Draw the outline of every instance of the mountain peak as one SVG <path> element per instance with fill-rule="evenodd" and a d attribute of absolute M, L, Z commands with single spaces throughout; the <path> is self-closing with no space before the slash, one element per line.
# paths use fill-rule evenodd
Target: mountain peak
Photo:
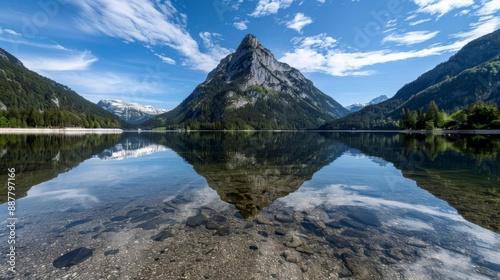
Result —
<path fill-rule="evenodd" d="M 347 114 L 348 110 L 344 108 L 333 99 L 316 88 L 311 81 L 305 78 L 300 71 L 284 63 L 277 61 L 271 51 L 265 48 L 254 35 L 248 34 L 243 39 L 235 52 L 228 55 L 220 61 L 219 65 L 209 73 L 206 80 L 194 89 L 192 94 L 187 98 L 176 108 L 144 125 L 163 126 L 172 129 L 182 128 L 207 129 L 303 129 L 314 128 L 325 122 Z"/>
<path fill-rule="evenodd" d="M 311 82 L 305 79 L 301 73 L 297 70 L 284 63 L 277 61 L 271 51 L 265 48 L 253 34 L 247 34 L 243 39 L 235 52 L 226 56 L 214 70 L 210 72 L 205 83 L 209 82 L 216 78 L 228 83 L 238 80 L 240 85 L 243 90 L 251 86 L 261 86 L 274 89 L 279 91 L 284 87 L 291 87 L 293 82 L 299 80 L 309 84 Z"/>
<path fill-rule="evenodd" d="M 251 34 L 247 34 L 243 39 L 238 48 L 239 49 L 248 48 L 248 47 L 256 49 L 259 45 L 261 45 L 259 41 L 255 36 Z"/>

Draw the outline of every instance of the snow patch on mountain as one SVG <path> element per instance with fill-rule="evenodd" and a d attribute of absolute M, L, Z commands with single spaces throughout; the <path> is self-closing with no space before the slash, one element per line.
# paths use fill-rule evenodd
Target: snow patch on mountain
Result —
<path fill-rule="evenodd" d="M 168 112 L 168 110 L 164 109 L 157 108 L 149 105 L 144 105 L 136 103 L 131 103 L 120 100 L 109 100 L 105 99 L 98 102 L 97 104 L 107 111 L 112 113 L 124 120 L 131 123 L 136 124 L 140 123 L 160 114 Z"/>
<path fill-rule="evenodd" d="M 381 95 L 371 100 L 370 102 L 366 103 L 355 103 L 346 107 L 345 108 L 349 110 L 352 113 L 360 110 L 369 105 L 372 105 L 380 103 L 386 100 L 388 100 L 388 97 L 385 95 Z"/>

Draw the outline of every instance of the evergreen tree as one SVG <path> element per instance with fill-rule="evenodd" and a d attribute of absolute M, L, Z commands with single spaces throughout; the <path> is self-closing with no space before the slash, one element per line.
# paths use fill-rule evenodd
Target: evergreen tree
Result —
<path fill-rule="evenodd" d="M 417 112 L 417 119 L 416 128 L 419 129 L 425 129 L 426 125 L 426 120 L 427 122 L 426 115 L 425 113 L 424 113 L 422 108 L 420 108 Z"/>
<path fill-rule="evenodd" d="M 437 105 L 433 100 L 429 103 L 426 115 L 427 122 L 433 123 L 432 124 L 433 128 L 436 128 L 440 126 L 442 122 L 440 113 Z"/>

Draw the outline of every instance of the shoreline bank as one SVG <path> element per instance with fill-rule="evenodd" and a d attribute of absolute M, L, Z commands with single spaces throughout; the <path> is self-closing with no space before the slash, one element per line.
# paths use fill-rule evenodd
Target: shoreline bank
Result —
<path fill-rule="evenodd" d="M 124 131 L 121 129 L 100 129 L 78 128 L 0 128 L 0 134 L 120 134 Z"/>

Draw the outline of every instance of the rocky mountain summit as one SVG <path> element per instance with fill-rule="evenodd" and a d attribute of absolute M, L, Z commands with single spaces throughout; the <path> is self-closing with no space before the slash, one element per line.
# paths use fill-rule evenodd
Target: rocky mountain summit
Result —
<path fill-rule="evenodd" d="M 223 58 L 217 67 L 209 73 L 205 81 L 199 85 L 195 89 L 178 107 L 143 124 L 149 127 L 164 127 L 172 129 L 184 128 L 199 129 L 302 129 L 315 128 L 324 123 L 345 115 L 349 112 L 333 99 L 316 88 L 311 81 L 305 78 L 298 70 L 276 60 L 269 49 L 264 48 L 255 36 L 248 34 L 243 40 L 235 52 Z"/>

